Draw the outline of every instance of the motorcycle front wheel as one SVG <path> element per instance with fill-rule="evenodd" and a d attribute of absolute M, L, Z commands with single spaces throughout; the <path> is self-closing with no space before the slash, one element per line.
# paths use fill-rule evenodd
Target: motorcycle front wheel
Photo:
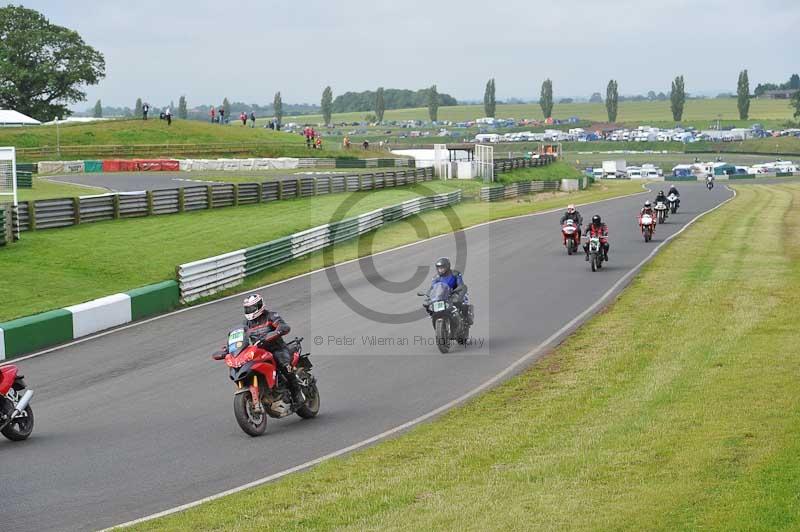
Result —
<path fill-rule="evenodd" d="M 12 441 L 22 441 L 27 439 L 31 435 L 34 424 L 34 419 L 32 409 L 30 405 L 29 405 L 24 409 L 25 415 L 14 419 L 10 424 L 3 428 L 2 433 L 6 438 Z"/>
<path fill-rule="evenodd" d="M 296 412 L 298 416 L 304 419 L 309 419 L 314 417 L 318 414 L 320 406 L 320 398 L 316 382 L 314 382 L 303 390 L 306 397 L 306 401 L 303 406 L 299 407 Z"/>
<path fill-rule="evenodd" d="M 252 395 L 248 392 L 239 393 L 234 396 L 234 412 L 236 420 L 242 430 L 249 435 L 254 437 L 262 435 L 265 432 L 267 424 L 267 413 L 262 409 L 261 413 L 256 413 L 252 399 Z"/>
<path fill-rule="evenodd" d="M 442 318 L 436 320 L 435 331 L 437 346 L 439 350 L 442 354 L 449 352 L 450 344 L 449 325 L 449 321 Z"/>
<path fill-rule="evenodd" d="M 597 271 L 597 265 L 599 262 L 597 259 L 597 254 L 592 254 L 590 255 L 590 259 L 591 271 L 593 272 Z"/>

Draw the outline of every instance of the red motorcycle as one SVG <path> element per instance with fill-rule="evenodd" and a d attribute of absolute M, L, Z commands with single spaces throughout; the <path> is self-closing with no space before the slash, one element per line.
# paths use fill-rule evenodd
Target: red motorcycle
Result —
<path fill-rule="evenodd" d="M 573 255 L 577 250 L 580 243 L 581 236 L 580 227 L 576 225 L 574 221 L 568 218 L 562 226 L 563 245 L 567 248 L 568 255 Z"/>
<path fill-rule="evenodd" d="M 645 242 L 649 242 L 651 240 L 654 233 L 655 232 L 656 222 L 654 218 L 651 214 L 645 212 L 640 214 L 638 219 L 641 231 L 644 238 Z"/>
<path fill-rule="evenodd" d="M 0 433 L 11 441 L 21 441 L 27 439 L 32 432 L 34 423 L 33 412 L 29 404 L 33 395 L 33 391 L 28 389 L 24 381 L 24 376 L 19 374 L 17 366 L 10 365 L 0 367 Z"/>
<path fill-rule="evenodd" d="M 234 410 L 236 421 L 244 432 L 251 436 L 259 436 L 265 432 L 267 424 L 267 417 L 282 418 L 294 413 L 306 419 L 315 417 L 319 411 L 320 399 L 315 377 L 311 373 L 312 365 L 309 358 L 310 353 L 302 354 L 301 342 L 303 338 L 297 338 L 287 344 L 292 354 L 291 366 L 300 383 L 305 400 L 303 404 L 296 404 L 292 399 L 291 391 L 283 374 L 277 370 L 277 365 L 273 355 L 258 342 L 252 343 L 244 328 L 237 328 L 228 334 L 227 351 L 222 351 L 212 355 L 213 360 L 224 360 L 229 369 L 230 379 L 235 383 Z"/>

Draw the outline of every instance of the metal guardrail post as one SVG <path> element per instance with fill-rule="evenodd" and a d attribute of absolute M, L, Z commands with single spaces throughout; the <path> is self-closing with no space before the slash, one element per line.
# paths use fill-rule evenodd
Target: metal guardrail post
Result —
<path fill-rule="evenodd" d="M 27 202 L 28 210 L 28 226 L 30 231 L 36 231 L 36 223 L 35 202 L 32 200 Z"/>
<path fill-rule="evenodd" d="M 183 187 L 179 187 L 178 192 L 178 212 L 181 213 L 185 212 L 185 192 Z"/>
<path fill-rule="evenodd" d="M 281 200 L 284 199 L 283 196 L 283 187 L 284 181 L 281 179 L 278 180 L 277 200 Z"/>
<path fill-rule="evenodd" d="M 317 196 L 318 194 L 318 181 L 317 177 L 313 177 L 313 196 Z"/>
<path fill-rule="evenodd" d="M 302 188 L 301 179 L 299 178 L 297 179 L 296 180 L 296 186 L 295 197 L 299 198 L 302 196 L 301 191 L 302 193 Z"/>
<path fill-rule="evenodd" d="M 257 198 L 256 203 L 260 203 L 264 200 L 262 199 L 263 195 L 263 184 L 264 183 L 261 182 L 257 183 Z"/>
<path fill-rule="evenodd" d="M 154 205 L 153 198 L 153 194 L 152 190 L 147 190 L 146 194 L 147 216 L 151 216 L 154 214 L 153 203 Z"/>
<path fill-rule="evenodd" d="M 73 209 L 74 225 L 79 225 L 81 220 L 80 203 L 80 198 L 76 197 L 71 199 L 73 199 Z"/>
<path fill-rule="evenodd" d="M 213 197 L 213 189 L 212 185 L 207 185 L 207 209 L 212 209 L 214 204 Z"/>
<path fill-rule="evenodd" d="M 233 206 L 235 207 L 239 205 L 239 187 L 237 183 L 233 183 Z"/>

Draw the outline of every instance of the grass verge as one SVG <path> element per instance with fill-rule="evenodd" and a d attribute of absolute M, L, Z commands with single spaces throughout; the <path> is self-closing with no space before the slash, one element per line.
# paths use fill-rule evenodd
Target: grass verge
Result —
<path fill-rule="evenodd" d="M 97 194 L 101 194 L 109 192 L 102 188 L 76 185 L 56 182 L 34 177 L 33 180 L 33 188 L 29 189 L 18 189 L 18 201 L 27 201 L 54 198 L 73 197 Z"/>
<path fill-rule="evenodd" d="M 507 172 L 495 174 L 496 183 L 507 184 L 520 181 L 540 180 L 547 181 L 566 179 L 576 179 L 582 176 L 581 172 L 571 165 L 563 161 L 557 161 L 547 166 L 517 169 Z"/>
<path fill-rule="evenodd" d="M 250 246 L 329 222 L 342 201 L 351 195 L 338 194 L 233 208 L 89 224 L 60 229 L 23 233 L 21 241 L 0 251 L 0 267 L 12 281 L 0 284 L 0 322 L 174 278 L 176 265 Z M 420 196 L 451 191 L 456 187 L 464 189 L 466 195 L 474 195 L 481 185 L 477 182 L 452 180 L 427 182 L 423 185 L 356 194 L 362 198 L 348 214 L 353 215 Z M 565 198 L 556 198 L 552 202 L 523 200 L 516 202 L 485 204 L 465 204 L 461 220 L 468 225 L 496 217 L 510 216 L 567 203 Z M 640 190 L 640 184 L 619 183 L 572 195 L 570 201 L 601 199 Z M 305 270 L 321 258 L 312 256 L 252 278 L 248 282 L 261 283 L 265 279 L 285 278 L 299 270 Z M 397 237 L 397 244 L 418 240 L 412 230 Z M 375 239 L 384 245 L 383 238 L 392 233 L 386 233 Z"/>
<path fill-rule="evenodd" d="M 600 314 L 532 368 L 498 388 L 401 437 L 258 488 L 132 528 L 136 530 L 385 530 L 685 529 L 796 530 L 800 527 L 800 416 L 797 310 L 800 301 L 800 248 L 790 242 L 800 228 L 800 185 L 738 187 L 738 199 L 702 219 L 656 257 L 607 311 Z"/>

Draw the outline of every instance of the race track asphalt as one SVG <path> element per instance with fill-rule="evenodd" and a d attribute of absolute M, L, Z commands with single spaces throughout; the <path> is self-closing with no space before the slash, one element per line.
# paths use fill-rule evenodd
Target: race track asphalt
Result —
<path fill-rule="evenodd" d="M 569 257 L 560 243 L 559 212 L 512 219 L 466 230 L 466 279 L 476 311 L 475 345 L 442 356 L 432 344 L 432 327 L 414 292 L 427 288 L 436 257 L 455 254 L 455 238 L 449 235 L 374 256 L 375 271 L 369 272 L 367 259 L 335 267 L 344 290 L 372 311 L 388 313 L 416 312 L 413 322 L 394 324 L 352 311 L 332 288 L 326 271 L 314 273 L 262 290 L 270 307 L 279 310 L 311 353 L 321 390 L 322 410 L 315 420 L 302 420 L 296 416 L 269 422 L 267 433 L 258 439 L 245 435 L 236 424 L 232 410 L 233 389 L 223 364 L 210 360 L 209 354 L 220 346 L 229 327 L 241 323 L 240 297 L 214 302 L 17 362 L 34 391 L 35 430 L 31 439 L 18 445 L 0 438 L 0 500 L 2 504 L 2 530 L 85 530 L 112 526 L 239 486 L 359 442 L 431 411 L 459 397 L 508 367 L 590 306 L 639 263 L 663 240 L 696 216 L 733 195 L 722 185 L 708 192 L 702 184 L 680 182 L 682 209 L 657 230 L 654 241 L 646 244 L 638 231 L 636 215 L 645 195 L 620 198 L 581 208 L 585 219 L 598 212 L 610 225 L 611 259 L 600 272 L 592 273 L 581 255 Z M 371 338 L 381 339 L 391 345 L 371 346 Z M 408 282 L 419 266 L 420 274 Z"/>

